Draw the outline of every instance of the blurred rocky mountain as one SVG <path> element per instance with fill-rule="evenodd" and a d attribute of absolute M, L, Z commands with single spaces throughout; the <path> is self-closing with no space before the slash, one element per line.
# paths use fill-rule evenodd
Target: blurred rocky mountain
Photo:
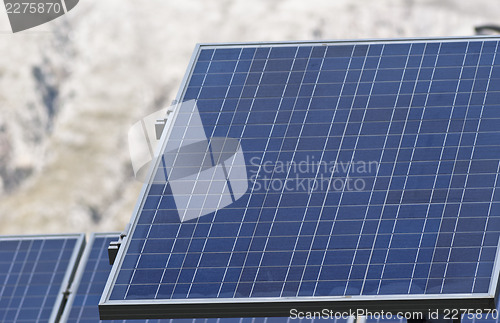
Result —
<path fill-rule="evenodd" d="M 237 42 L 248 41 L 460 36 L 472 35 L 476 25 L 499 22 L 500 2 L 487 0 L 467 1 L 453 0 L 319 0 L 315 1 L 281 0 L 231 1 L 227 0 L 185 1 L 161 0 L 140 1 L 124 0 L 82 0 L 76 8 L 63 17 L 31 30 L 15 34 L 11 34 L 5 10 L 0 13 L 0 234 L 9 234 L 122 230 L 130 218 L 142 184 L 134 180 L 127 147 L 127 131 L 131 125 L 142 117 L 167 105 L 174 98 L 194 47 L 197 42 Z"/>

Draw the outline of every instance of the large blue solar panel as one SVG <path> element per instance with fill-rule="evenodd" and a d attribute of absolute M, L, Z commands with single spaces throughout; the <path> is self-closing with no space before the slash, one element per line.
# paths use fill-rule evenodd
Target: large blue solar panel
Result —
<path fill-rule="evenodd" d="M 83 248 L 84 235 L 50 235 L 48 236 L 6 236 L 0 237 L 0 322 L 17 322 L 21 323 L 44 322 L 55 322 L 60 311 L 63 298 L 63 293 L 67 288 L 77 261 Z"/>
<path fill-rule="evenodd" d="M 203 45 L 197 48 L 175 110 L 167 124 L 158 159 L 114 271 L 101 301 L 101 316 L 121 317 L 131 314 L 150 317 L 213 316 L 223 310 L 226 316 L 252 315 L 283 315 L 292 307 L 311 308 L 327 304 L 340 308 L 440 308 L 454 306 L 493 307 L 498 277 L 497 245 L 500 231 L 498 194 L 500 97 L 500 61 L 497 38 L 475 39 L 240 45 Z"/>

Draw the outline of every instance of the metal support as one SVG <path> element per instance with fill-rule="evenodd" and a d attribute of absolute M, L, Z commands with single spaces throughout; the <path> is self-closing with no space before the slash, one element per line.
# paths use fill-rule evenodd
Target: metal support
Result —
<path fill-rule="evenodd" d="M 112 241 L 108 247 L 108 252 L 109 264 L 112 265 L 113 265 L 119 250 L 121 244 L 121 240 L 117 240 L 119 241 Z"/>
<path fill-rule="evenodd" d="M 127 227 L 125 231 L 121 233 L 118 240 L 110 242 L 109 246 L 108 247 L 108 251 L 109 265 L 113 265 L 116 258 L 122 242 L 124 237 L 127 235 L 128 227 L 131 225 L 127 225 Z"/>
<path fill-rule="evenodd" d="M 173 109 L 177 103 L 177 102 L 175 99 L 172 103 L 171 107 L 167 109 L 165 117 L 161 119 L 156 120 L 155 127 L 156 139 L 158 140 L 160 139 L 164 129 L 169 116 L 173 111 Z"/>
<path fill-rule="evenodd" d="M 487 25 L 482 25 L 474 27 L 476 35 L 492 35 L 499 34 L 500 32 L 500 26 L 498 25 L 493 25 L 491 24 Z"/>

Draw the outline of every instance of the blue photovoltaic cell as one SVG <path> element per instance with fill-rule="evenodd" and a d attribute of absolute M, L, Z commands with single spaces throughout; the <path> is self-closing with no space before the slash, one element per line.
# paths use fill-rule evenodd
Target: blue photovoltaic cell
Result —
<path fill-rule="evenodd" d="M 198 319 L 188 320 L 184 319 L 144 320 L 99 320 L 98 306 L 99 300 L 112 267 L 109 263 L 107 248 L 111 242 L 117 240 L 119 234 L 101 234 L 97 233 L 87 244 L 86 257 L 80 262 L 78 276 L 73 283 L 74 288 L 76 289 L 67 304 L 61 322 L 83 323 L 108 322 L 165 323 L 252 323 L 281 323 L 294 321 L 288 318 L 253 318 L 231 319 Z M 345 323 L 346 320 L 326 320 L 337 323 Z M 313 322 L 316 320 L 303 320 L 300 322 Z"/>
<path fill-rule="evenodd" d="M 62 284 L 69 283 L 64 279 L 68 272 L 73 270 L 71 260 L 81 247 L 82 236 L 41 236 L 39 237 L 0 237 L 0 322 L 49 322 L 54 311 L 57 312 L 61 304 L 57 303 L 57 298 L 67 286 Z"/>
<path fill-rule="evenodd" d="M 500 206 L 497 192 L 500 154 L 500 58 L 497 40 L 473 41 L 429 41 L 316 45 L 312 44 L 251 47 L 201 46 L 181 101 L 196 100 L 196 110 L 190 104 L 181 104 L 164 147 L 164 153 L 151 182 L 109 295 L 109 300 L 174 299 L 194 299 L 368 295 L 446 295 L 462 293 L 487 293 L 490 285 L 500 229 Z M 168 159 L 188 160 L 179 147 L 206 138 L 237 138 L 244 156 L 243 162 L 234 158 L 226 168 L 226 180 L 198 181 L 194 189 L 184 192 L 161 178 L 170 171 Z M 214 203 L 225 207 L 181 223 L 183 216 L 194 209 L 209 209 Z M 226 188 L 234 202 L 225 205 L 223 196 L 209 193 L 218 185 Z M 245 169 L 248 179 L 231 180 L 231 174 Z M 249 186 L 241 197 L 235 198 L 238 187 Z M 193 122 L 200 115 L 202 135 Z"/>

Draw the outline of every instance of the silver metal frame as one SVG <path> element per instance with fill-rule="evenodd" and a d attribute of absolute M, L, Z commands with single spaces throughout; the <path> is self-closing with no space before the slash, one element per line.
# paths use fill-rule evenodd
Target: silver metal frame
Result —
<path fill-rule="evenodd" d="M 75 297 L 81 282 L 81 280 L 85 272 L 85 268 L 87 264 L 95 239 L 95 238 L 106 237 L 114 237 L 118 238 L 121 234 L 118 232 L 111 232 L 109 233 L 92 233 L 89 238 L 79 262 L 78 268 L 70 285 L 67 290 L 69 292 L 64 309 L 60 318 L 58 322 L 63 323 L 67 322 L 70 314 Z"/>
<path fill-rule="evenodd" d="M 203 49 L 228 48 L 236 48 L 249 47 L 254 48 L 274 46 L 275 47 L 282 47 L 302 45 L 309 45 L 314 46 L 325 45 L 349 45 L 362 44 L 391 43 L 415 43 L 438 42 L 446 41 L 447 42 L 451 42 L 491 40 L 500 40 L 500 35 L 482 35 L 478 36 L 463 37 L 461 36 L 439 37 L 434 38 L 420 37 L 401 38 L 393 39 L 362 39 L 358 40 L 354 39 L 326 40 L 279 41 L 271 42 L 236 42 L 214 43 L 198 43 L 195 47 L 195 52 L 203 47 Z"/>
<path fill-rule="evenodd" d="M 204 317 L 284 316 L 289 316 L 289 309 L 294 308 L 301 310 L 321 310 L 325 308 L 336 310 L 346 310 L 360 308 L 369 310 L 402 311 L 427 311 L 428 309 L 475 308 L 493 309 L 498 296 L 498 288 L 500 269 L 500 243 L 498 248 L 488 293 L 474 294 L 458 294 L 388 295 L 383 299 L 379 296 L 307 297 L 261 298 L 231 298 L 148 300 L 109 300 L 110 295 L 129 245 L 132 234 L 136 225 L 155 172 L 159 164 L 158 158 L 148 172 L 149 181 L 143 185 L 140 196 L 135 206 L 129 228 L 105 287 L 99 305 L 101 319 L 128 319 Z M 380 39 L 311 41 L 260 42 L 230 43 L 208 43 L 196 45 L 174 103 L 181 102 L 194 69 L 194 65 L 202 49 L 280 46 L 279 47 L 303 45 L 320 46 L 327 45 L 393 43 L 482 41 L 487 40 L 500 40 L 499 35 L 487 36 L 422 38 Z M 156 151 L 158 157 L 164 149 L 172 130 L 171 126 L 175 120 L 179 110 L 177 106 L 168 118 L 165 128 Z"/>
<path fill-rule="evenodd" d="M 58 322 L 58 318 L 62 311 L 64 304 L 64 293 L 69 286 L 73 278 L 85 245 L 85 234 L 55 234 L 43 235 L 8 235 L 0 236 L 0 241 L 19 240 L 44 240 L 53 239 L 76 238 L 76 242 L 64 276 L 61 282 L 61 286 L 56 299 L 53 305 L 53 309 L 50 317 L 49 322 Z"/>

